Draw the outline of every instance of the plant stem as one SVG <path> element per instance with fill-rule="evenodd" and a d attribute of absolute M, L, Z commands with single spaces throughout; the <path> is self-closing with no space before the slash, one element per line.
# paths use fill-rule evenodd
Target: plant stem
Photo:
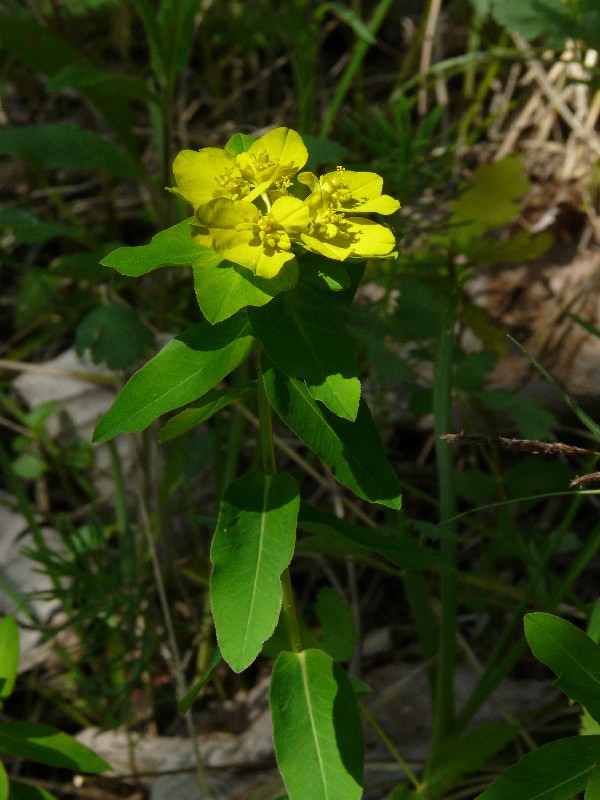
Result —
<path fill-rule="evenodd" d="M 452 295 L 449 301 L 444 321 L 440 333 L 434 365 L 433 402 L 435 446 L 440 496 L 440 521 L 444 528 L 441 539 L 442 568 L 441 573 L 441 622 L 434 702 L 432 744 L 431 753 L 435 753 L 451 729 L 454 715 L 453 682 L 455 663 L 455 648 L 457 624 L 457 557 L 456 524 L 449 522 L 456 513 L 456 500 L 453 475 L 452 450 L 447 441 L 440 438 L 444 434 L 450 432 L 451 426 L 452 354 L 454 341 L 455 299 Z"/>
<path fill-rule="evenodd" d="M 276 471 L 276 467 L 272 421 L 272 411 L 271 406 L 266 395 L 260 361 L 260 350 L 257 357 L 257 391 L 259 422 L 259 438 L 264 474 L 273 475 Z M 290 647 L 295 652 L 301 652 L 303 648 L 300 627 L 291 580 L 289 568 L 283 572 L 281 577 L 282 597 L 282 618 L 287 631 Z"/>

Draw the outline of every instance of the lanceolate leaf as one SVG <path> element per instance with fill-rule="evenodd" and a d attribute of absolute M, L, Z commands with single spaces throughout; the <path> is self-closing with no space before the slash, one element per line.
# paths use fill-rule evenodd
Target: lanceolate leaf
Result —
<path fill-rule="evenodd" d="M 0 624 L 0 702 L 10 695 L 13 689 L 17 674 L 19 657 L 19 637 L 18 628 L 12 616 L 6 616 Z"/>
<path fill-rule="evenodd" d="M 41 787 L 10 779 L 10 800 L 58 800 L 55 796 Z"/>
<path fill-rule="evenodd" d="M 66 734 L 44 724 L 25 722 L 3 722 L 0 726 L 0 753 L 32 760 L 49 766 L 64 767 L 69 769 L 95 773 L 110 769 L 110 765 L 85 746 Z"/>
<path fill-rule="evenodd" d="M 536 658 L 551 668 L 557 675 L 556 686 L 573 700 L 582 704 L 596 721 L 600 723 L 600 647 L 582 631 L 567 621 L 548 613 L 537 612 L 525 615 L 525 633 L 530 646 Z"/>
<path fill-rule="evenodd" d="M 74 125 L 56 124 L 52 125 L 13 127 L 0 129 L 0 155 L 17 155 L 30 162 L 45 168 L 99 169 L 117 178 L 140 177 L 140 169 L 128 153 L 97 134 Z"/>
<path fill-rule="evenodd" d="M 267 279 L 256 276 L 249 270 L 224 259 L 215 253 L 213 259 L 203 258 L 194 263 L 194 285 L 199 306 L 207 320 L 212 323 L 217 323 L 235 314 L 238 310 L 247 306 L 262 306 L 268 303 L 278 294 L 293 288 L 298 278 L 298 266 L 296 262 L 288 262 L 274 278 Z"/>
<path fill-rule="evenodd" d="M 142 430 L 162 414 L 196 400 L 211 389 L 245 359 L 252 349 L 254 339 L 246 315 L 242 313 L 216 326 L 204 322 L 190 328 L 172 340 L 150 361 L 135 374 L 124 387 L 111 408 L 98 422 L 94 434 L 94 441 L 105 441 L 123 431 L 136 432 Z"/>
<path fill-rule="evenodd" d="M 337 415 L 350 420 L 356 419 L 360 397 L 360 383 L 356 375 L 356 360 L 351 339 L 340 315 L 339 309 L 324 299 L 323 294 L 304 287 L 298 287 L 294 290 L 281 294 L 264 308 L 250 309 L 249 314 L 254 329 L 270 357 L 285 374 L 305 381 L 312 396 L 323 403 Z"/>
<path fill-rule="evenodd" d="M 209 392 L 202 400 L 171 418 L 161 430 L 159 438 L 162 443 L 182 435 L 197 425 L 207 420 L 223 408 L 242 399 L 255 389 L 254 384 L 245 384 L 241 386 L 235 386 Z"/>
<path fill-rule="evenodd" d="M 280 576 L 290 563 L 294 549 L 299 497 L 298 487 L 292 477 L 285 474 L 265 475 L 260 472 L 251 472 L 231 484 L 226 491 L 221 505 L 218 523 L 211 549 L 212 572 L 211 577 L 211 603 L 219 647 L 224 658 L 237 673 L 252 664 L 264 643 L 272 634 L 278 621 L 282 598 Z"/>
<path fill-rule="evenodd" d="M 451 738 L 443 743 L 432 760 L 426 780 L 426 796 L 432 800 L 444 797 L 449 788 L 457 784 L 462 776 L 467 775 L 478 769 L 503 748 L 518 732 L 518 727 L 507 723 L 490 723 L 479 727 L 459 739 Z"/>
<path fill-rule="evenodd" d="M 132 247 L 121 247 L 106 256 L 102 261 L 102 265 L 112 267 L 123 275 L 137 277 L 150 272 L 159 267 L 172 266 L 190 266 L 200 259 L 217 262 L 221 261 L 221 256 L 208 249 L 197 244 L 191 238 L 188 219 L 155 235 L 149 244 Z"/>
<path fill-rule="evenodd" d="M 263 354 L 263 373 L 266 392 L 270 403 L 283 421 L 304 443 L 318 455 L 340 483 L 346 486 L 358 496 L 370 502 L 379 503 L 398 510 L 402 506 L 398 482 L 395 474 L 385 457 L 383 446 L 365 401 L 361 400 L 357 417 L 354 423 L 336 416 L 313 399 L 305 385 L 296 379 L 288 378 L 281 372 Z"/>
<path fill-rule="evenodd" d="M 356 800 L 362 796 L 363 761 L 364 751 L 361 727 L 356 698 L 349 680 L 342 668 L 326 654 L 318 650 L 306 650 L 300 653 L 282 652 L 276 661 L 271 678 L 270 699 L 276 757 L 290 800 Z"/>
<path fill-rule="evenodd" d="M 569 800 L 585 788 L 588 779 L 600 760 L 600 736 L 581 736 L 564 738 L 547 744 L 532 752 L 527 754 L 515 765 L 506 770 L 494 784 L 475 799 L 478 800 Z"/>

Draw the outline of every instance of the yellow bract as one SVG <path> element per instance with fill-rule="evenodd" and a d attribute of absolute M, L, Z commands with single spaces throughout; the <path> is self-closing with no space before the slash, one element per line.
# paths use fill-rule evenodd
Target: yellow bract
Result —
<path fill-rule="evenodd" d="M 319 177 L 310 172 L 302 172 L 296 180 L 308 188 L 310 194 L 303 199 L 296 196 L 292 180 L 307 161 L 308 154 L 301 136 L 291 129 L 281 127 L 269 132 L 251 144 L 249 148 L 235 156 L 216 148 L 205 148 L 198 151 L 184 150 L 177 157 L 173 167 L 177 185 L 171 191 L 185 198 L 195 209 L 191 232 L 195 241 L 218 252 L 231 261 L 249 269 L 261 277 L 270 278 L 276 275 L 286 263 L 295 257 L 293 248 L 309 250 L 333 259 L 385 257 L 391 255 L 395 246 L 395 237 L 390 229 L 358 214 L 372 213 L 391 214 L 399 208 L 399 201 L 382 193 L 383 180 L 377 173 L 346 171 L 343 167 Z"/>
<path fill-rule="evenodd" d="M 198 151 L 184 150 L 176 157 L 173 168 L 177 186 L 168 190 L 187 200 L 195 209 L 210 200 L 222 197 L 231 199 L 252 201 L 271 188 L 280 194 L 285 183 L 306 163 L 308 153 L 300 135 L 291 129 L 281 127 L 269 132 L 253 143 L 247 151 L 234 156 L 219 148 L 204 148 Z"/>
<path fill-rule="evenodd" d="M 197 209 L 191 228 L 192 236 L 197 243 L 215 250 L 231 261 L 252 270 L 256 275 L 266 278 L 275 277 L 286 262 L 294 258 L 294 254 L 291 250 L 293 239 L 297 240 L 301 232 L 306 229 L 309 222 L 309 212 L 307 206 L 297 198 L 287 196 L 276 199 L 269 211 L 263 214 L 252 202 L 223 199 L 214 200 Z"/>

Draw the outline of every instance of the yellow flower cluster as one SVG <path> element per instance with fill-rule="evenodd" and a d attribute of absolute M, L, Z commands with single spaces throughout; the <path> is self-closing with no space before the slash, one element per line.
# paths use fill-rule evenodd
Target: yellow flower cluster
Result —
<path fill-rule="evenodd" d="M 309 172 L 297 173 L 306 163 L 308 154 L 301 136 L 293 130 L 282 127 L 271 131 L 252 143 L 248 149 L 235 155 L 217 148 L 205 148 L 198 151 L 184 150 L 176 157 L 173 168 L 177 184 L 171 191 L 183 197 L 193 206 L 195 214 L 191 227 L 192 238 L 198 243 L 215 250 L 229 260 L 253 271 L 256 275 L 266 278 L 274 277 L 286 263 L 295 257 L 294 247 L 311 251 L 339 261 L 354 258 L 384 257 L 390 255 L 395 245 L 394 235 L 388 228 L 358 214 L 367 213 L 391 214 L 398 209 L 400 202 L 382 193 L 382 178 L 375 173 L 350 171 L 340 167 L 334 172 L 318 177 Z M 303 199 L 295 195 L 303 187 L 306 195 Z"/>

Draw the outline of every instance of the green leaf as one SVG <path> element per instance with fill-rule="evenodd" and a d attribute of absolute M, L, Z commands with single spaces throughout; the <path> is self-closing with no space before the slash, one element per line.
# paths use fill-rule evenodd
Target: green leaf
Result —
<path fill-rule="evenodd" d="M 160 442 L 165 442 L 184 434 L 197 425 L 209 419 L 222 409 L 233 403 L 242 399 L 255 389 L 255 384 L 250 383 L 219 390 L 211 391 L 199 402 L 181 412 L 169 420 L 161 430 L 159 436 Z"/>
<path fill-rule="evenodd" d="M 543 35 L 549 46 L 563 47 L 566 38 L 579 38 L 575 17 L 563 0 L 491 0 L 491 10 L 498 23 L 512 32 L 518 33 L 526 39 L 534 39 Z"/>
<path fill-rule="evenodd" d="M 584 796 L 584 800 L 598 800 L 600 797 L 600 763 L 589 777 L 586 787 Z"/>
<path fill-rule="evenodd" d="M 81 356 L 88 348 L 95 364 L 103 362 L 111 369 L 125 369 L 142 357 L 155 343 L 154 336 L 141 321 L 133 309 L 114 303 L 108 303 L 89 312 L 78 325 L 75 335 L 76 352 Z"/>
<path fill-rule="evenodd" d="M 587 736 L 583 737 L 567 737 L 544 745 L 537 750 L 523 756 L 519 762 L 505 771 L 496 782 L 476 798 L 476 800 L 569 800 L 578 792 L 583 790 L 589 777 L 600 760 L 600 736 Z"/>
<path fill-rule="evenodd" d="M 222 660 L 220 649 L 217 646 L 213 651 L 209 659 L 204 672 L 194 684 L 179 703 L 179 710 L 183 715 L 191 708 L 194 702 L 204 687 L 210 679 L 215 669 Z"/>
<path fill-rule="evenodd" d="M 336 661 L 347 661 L 351 658 L 357 642 L 357 635 L 352 616 L 348 607 L 341 596 L 332 587 L 324 587 L 318 594 L 316 604 L 316 615 L 322 627 L 322 649 Z"/>
<path fill-rule="evenodd" d="M 211 389 L 242 362 L 249 355 L 254 343 L 249 322 L 244 314 L 240 314 L 214 327 L 205 322 L 191 327 L 172 340 L 128 381 L 110 409 L 98 422 L 94 434 L 94 441 L 105 441 L 124 431 L 136 432 L 142 430 L 162 414 L 194 401 Z"/>
<path fill-rule="evenodd" d="M 8 207 L 0 210 L 0 227 L 11 229 L 18 240 L 25 244 L 40 244 L 59 237 L 71 239 L 78 241 L 81 237 L 81 232 L 60 223 L 41 219 L 25 209 L 12 207 Z"/>
<path fill-rule="evenodd" d="M 364 745 L 356 698 L 350 682 L 343 669 L 326 654 L 318 650 L 306 650 L 300 653 L 282 652 L 276 661 L 271 678 L 270 699 L 276 757 L 290 800 L 358 800 L 362 794 Z"/>
<path fill-rule="evenodd" d="M 127 246 L 119 248 L 102 259 L 101 264 L 115 269 L 122 275 L 137 277 L 148 273 L 159 267 L 172 266 L 191 266 L 200 258 L 213 258 L 218 261 L 221 257 L 212 251 L 197 244 L 191 238 L 189 227 L 190 220 L 187 219 L 170 228 L 160 232 L 153 237 L 149 244 L 132 247 Z"/>
<path fill-rule="evenodd" d="M 345 543 L 348 552 L 370 551 L 381 554 L 394 564 L 404 569 L 418 569 L 440 562 L 439 552 L 421 545 L 405 532 L 379 527 L 372 529 L 346 522 L 332 514 L 314 508 L 306 503 L 301 503 L 298 526 L 306 532 L 311 533 L 318 542 L 329 542 L 340 543 L 342 551 Z M 314 545 L 311 540 L 301 539 L 298 544 L 298 549 L 313 549 Z"/>
<path fill-rule="evenodd" d="M 532 233 L 527 230 L 519 230 L 504 241 L 493 238 L 476 238 L 468 242 L 463 249 L 469 257 L 472 262 L 478 265 L 490 265 L 511 263 L 515 264 L 538 259 L 547 251 L 554 241 L 554 237 L 548 233 Z"/>
<path fill-rule="evenodd" d="M 582 704 L 596 721 L 600 723 L 600 647 L 589 637 L 575 626 L 567 621 L 548 613 L 536 612 L 525 615 L 525 633 L 529 644 L 536 658 L 553 670 L 557 676 L 556 686 L 573 700 Z"/>
<path fill-rule="evenodd" d="M 90 89 L 98 90 L 113 97 L 132 98 L 149 101 L 157 101 L 157 97 L 143 80 L 123 73 L 119 73 L 97 68 L 89 63 L 70 63 L 54 74 L 46 85 L 47 90 L 54 92 L 70 87 L 81 89 L 84 93 Z"/>
<path fill-rule="evenodd" d="M 111 81 L 101 85 L 88 80 L 79 82 L 74 77 L 99 72 L 85 56 L 63 39 L 48 26 L 40 25 L 27 15 L 12 14 L 8 16 L 0 16 L 0 39 L 5 47 L 34 71 L 50 77 L 50 82 L 60 74 L 73 76 L 73 80 L 70 84 L 81 90 L 88 97 L 126 145 L 132 148 L 133 140 L 130 108 L 122 94 L 120 87 L 123 81 L 130 87 L 134 79 L 123 75 L 113 75 Z M 137 81 L 138 85 L 143 81 Z"/>
<path fill-rule="evenodd" d="M 254 137 L 239 133 L 233 136 L 226 144 L 224 148 L 225 151 L 234 157 L 248 150 L 256 140 Z"/>
<path fill-rule="evenodd" d="M 432 800 L 443 797 L 449 789 L 459 783 L 462 777 L 476 771 L 505 746 L 519 731 L 518 726 L 505 723 L 491 723 L 482 726 L 457 739 L 451 738 L 445 741 L 437 751 L 431 762 L 426 781 L 426 796 Z"/>
<path fill-rule="evenodd" d="M 298 277 L 298 266 L 295 260 L 287 263 L 274 278 L 267 279 L 256 276 L 249 270 L 214 254 L 213 258 L 198 259 L 194 265 L 194 287 L 200 309 L 209 322 L 216 323 L 228 318 L 246 306 L 262 306 L 268 303 L 277 295 L 290 289 L 296 284 Z"/>
<path fill-rule="evenodd" d="M 302 274 L 301 279 L 303 283 L 322 291 L 340 292 L 351 289 L 351 281 L 348 272 L 342 263 L 311 253 L 305 253 L 301 255 Z M 331 300 L 335 303 L 335 297 Z"/>
<path fill-rule="evenodd" d="M 354 422 L 342 419 L 321 406 L 313 399 L 305 385 L 296 379 L 288 378 L 273 365 L 263 354 L 263 374 L 266 392 L 271 404 L 284 423 L 310 448 L 316 453 L 340 483 L 346 486 L 358 496 L 370 502 L 379 503 L 395 509 L 401 508 L 401 499 L 397 477 L 385 457 L 383 446 L 365 401 L 361 400 L 357 417 Z"/>
<path fill-rule="evenodd" d="M 41 454 L 33 453 L 29 453 L 25 452 L 16 458 L 12 465 L 14 471 L 17 476 L 25 480 L 32 480 L 38 478 L 48 471 L 48 464 Z"/>
<path fill-rule="evenodd" d="M 10 800 L 58 800 L 55 796 L 43 788 L 11 779 L 10 782 Z"/>
<path fill-rule="evenodd" d="M 62 124 L 13 127 L 0 129 L 0 155 L 17 155 L 34 164 L 47 169 L 65 168 L 86 170 L 99 169 L 111 176 L 121 178 L 141 177 L 140 169 L 127 152 L 92 132 L 74 125 Z"/>
<path fill-rule="evenodd" d="M 7 774 L 5 768 L 0 760 L 0 800 L 8 800 L 9 794 L 9 782 Z"/>
<path fill-rule="evenodd" d="M 224 658 L 236 672 L 240 672 L 251 664 L 275 629 L 279 616 L 282 598 L 280 576 L 290 563 L 294 550 L 299 494 L 297 484 L 291 476 L 284 474 L 266 475 L 257 471 L 249 473 L 232 483 L 227 489 L 222 500 L 217 527 L 211 549 L 212 572 L 211 577 L 211 604 L 218 642 Z"/>
<path fill-rule="evenodd" d="M 326 300 L 322 294 L 305 287 L 298 287 L 294 290 L 281 294 L 265 307 L 249 309 L 249 318 L 256 333 L 269 356 L 281 371 L 289 377 L 305 380 L 311 396 L 320 401 L 335 414 L 349 420 L 355 420 L 357 415 L 361 389 L 356 373 L 356 360 L 351 339 L 338 309 Z"/>
<path fill-rule="evenodd" d="M 319 6 L 319 16 L 323 17 L 323 12 L 328 11 L 332 11 L 337 17 L 348 25 L 354 32 L 359 40 L 361 40 L 370 45 L 374 45 L 378 42 L 376 38 L 362 21 L 355 11 L 347 6 L 337 2 L 328 2 Z"/>
<path fill-rule="evenodd" d="M 514 219 L 520 211 L 520 202 L 530 185 L 526 175 L 522 159 L 517 155 L 512 155 L 494 163 L 481 165 L 476 169 L 471 182 L 459 197 L 451 203 L 452 214 L 451 219 L 451 232 L 452 237 L 460 244 L 479 237 L 491 230 L 502 226 Z"/>
<path fill-rule="evenodd" d="M 528 359 L 541 373 L 559 392 L 568 406 L 588 430 L 598 439 L 600 439 L 600 425 L 593 420 L 571 397 L 539 362 L 533 356 L 529 354 L 521 344 L 509 336 L 508 338 L 515 344 Z"/>
<path fill-rule="evenodd" d="M 19 657 L 19 630 L 13 617 L 9 615 L 4 618 L 0 624 L 0 701 L 6 699 L 12 692 L 17 677 Z"/>
<path fill-rule="evenodd" d="M 198 0 L 164 0 L 161 4 L 158 19 L 160 30 L 160 41 L 162 52 L 162 61 L 165 71 L 165 75 L 170 84 L 174 85 L 177 78 L 187 64 L 191 56 L 195 32 L 195 16 L 198 10 Z"/>
<path fill-rule="evenodd" d="M 0 723 L 0 753 L 27 759 L 46 765 L 93 773 L 101 772 L 111 767 L 91 750 L 68 735 L 50 726 L 36 723 L 11 721 Z"/>

